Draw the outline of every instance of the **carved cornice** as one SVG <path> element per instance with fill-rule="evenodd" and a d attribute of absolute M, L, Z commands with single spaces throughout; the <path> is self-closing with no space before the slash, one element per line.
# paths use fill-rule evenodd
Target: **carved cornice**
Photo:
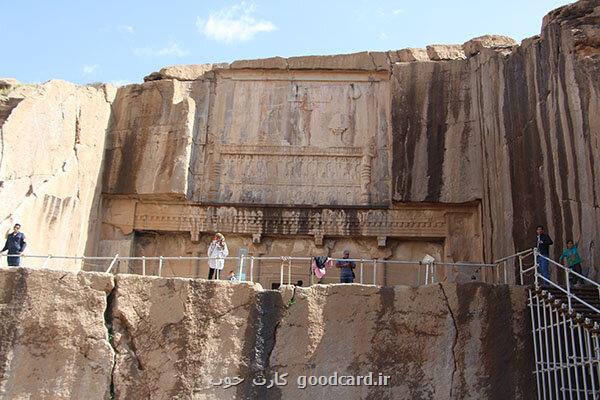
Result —
<path fill-rule="evenodd" d="M 198 239 L 200 232 L 213 232 L 218 231 L 231 234 L 266 235 L 357 236 L 380 237 L 445 237 L 447 233 L 447 211 L 442 209 L 400 209 L 384 210 L 362 209 L 323 209 L 282 207 L 274 208 L 250 207 L 208 206 L 174 204 L 169 205 L 138 203 L 135 210 L 133 226 L 135 230 L 176 231 L 190 232 L 192 239 Z"/>

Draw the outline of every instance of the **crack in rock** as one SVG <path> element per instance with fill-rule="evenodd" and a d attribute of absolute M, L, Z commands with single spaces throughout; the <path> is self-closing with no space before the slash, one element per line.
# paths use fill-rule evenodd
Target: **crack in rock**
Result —
<path fill-rule="evenodd" d="M 458 341 L 458 329 L 456 319 L 451 307 L 443 285 L 442 283 L 439 283 L 439 286 L 444 297 L 449 313 L 451 317 L 454 329 L 454 335 L 452 349 L 452 353 L 454 366 L 451 375 L 450 390 L 448 399 L 452 399 L 453 388 L 454 384 L 454 379 L 456 372 L 458 368 L 457 363 L 456 348 Z"/>

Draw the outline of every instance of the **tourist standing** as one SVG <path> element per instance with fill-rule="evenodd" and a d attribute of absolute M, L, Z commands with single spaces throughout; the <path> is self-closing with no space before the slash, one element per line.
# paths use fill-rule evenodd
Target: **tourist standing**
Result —
<path fill-rule="evenodd" d="M 549 262 L 547 258 L 549 258 L 549 246 L 553 244 L 553 242 L 549 235 L 544 232 L 544 228 L 542 225 L 538 225 L 536 229 L 536 246 L 535 246 L 538 250 L 539 254 L 546 258 L 538 257 L 539 270 L 543 277 L 548 280 L 550 279 L 549 266 Z M 546 285 L 547 283 L 545 280 L 541 285 Z"/>
<path fill-rule="evenodd" d="M 582 273 L 581 258 L 578 252 L 578 248 L 579 240 L 575 243 L 571 240 L 567 240 L 567 248 L 563 252 L 559 260 L 561 262 L 566 259 L 566 267 L 572 270 L 581 275 Z M 579 282 L 584 283 L 581 278 L 573 274 L 569 274 L 571 284 L 578 284 Z"/>
<path fill-rule="evenodd" d="M 209 258 L 208 265 L 209 263 L 209 272 L 208 279 L 218 279 L 220 278 L 220 272 L 224 267 L 224 259 L 229 255 L 228 248 L 224 236 L 220 233 L 216 233 L 213 240 L 209 246 L 207 254 Z"/>
<path fill-rule="evenodd" d="M 8 256 L 7 258 L 8 266 L 20 266 L 20 256 L 24 251 L 26 247 L 25 235 L 20 231 L 21 225 L 17 223 L 14 225 L 13 232 L 8 235 L 5 244 L 3 248 L 0 252 L 8 251 Z"/>
<path fill-rule="evenodd" d="M 356 265 L 354 261 L 342 261 L 337 261 L 336 266 L 341 269 L 340 274 L 340 283 L 353 283 L 355 275 L 354 272 Z M 350 250 L 343 250 L 343 259 L 349 259 L 350 254 Z"/>

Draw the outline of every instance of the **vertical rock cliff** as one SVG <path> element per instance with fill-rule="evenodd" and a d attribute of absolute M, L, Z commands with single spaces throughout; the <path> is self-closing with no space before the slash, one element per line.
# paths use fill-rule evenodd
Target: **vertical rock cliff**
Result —
<path fill-rule="evenodd" d="M 0 240 L 4 246 L 4 234 L 10 232 L 14 223 L 20 223 L 27 238 L 28 254 L 44 254 L 91 255 L 94 251 L 92 244 L 99 234 L 100 190 L 99 186 L 106 132 L 110 119 L 112 101 L 117 90 L 106 85 L 99 88 L 77 86 L 66 82 L 54 80 L 41 85 L 18 85 L 5 89 L 0 97 L 0 202 L 2 206 L 0 213 Z M 66 264 L 62 262 L 61 268 L 80 269 L 80 264 Z M 39 265 L 44 261 L 30 260 L 32 264 Z"/>
<path fill-rule="evenodd" d="M 21 268 L 0 271 L 0 397 L 9 399 L 175 399 L 308 399 L 326 397 L 334 399 L 531 399 L 533 394 L 530 334 L 525 288 L 479 284 L 437 284 L 415 288 L 405 287 L 385 288 L 357 285 L 317 285 L 310 288 L 285 287 L 282 291 L 263 291 L 259 285 L 200 280 L 122 275 L 115 276 L 85 272 L 35 271 Z M 358 384 L 342 377 L 371 375 L 375 379 Z M 286 380 L 269 385 L 276 375 Z M 385 384 L 378 376 L 390 376 Z"/>
<path fill-rule="evenodd" d="M 458 202 L 482 200 L 486 260 L 490 260 L 533 246 L 532 237 L 536 225 L 544 223 L 555 240 L 554 257 L 558 255 L 567 238 L 582 237 L 581 249 L 588 261 L 590 243 L 598 238 L 600 223 L 598 192 L 600 185 L 596 171 L 600 155 L 600 99 L 600 3 L 584 0 L 549 13 L 545 19 L 540 36 L 524 40 L 521 46 L 490 44 L 479 38 L 466 43 L 462 49 L 469 50 L 467 59 L 410 62 L 395 64 L 392 74 L 392 98 L 394 199 L 399 201 Z"/>

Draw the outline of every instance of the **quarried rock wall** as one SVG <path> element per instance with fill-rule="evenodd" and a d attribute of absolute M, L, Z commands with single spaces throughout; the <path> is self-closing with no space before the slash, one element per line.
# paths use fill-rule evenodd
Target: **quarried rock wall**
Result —
<path fill-rule="evenodd" d="M 286 286 L 280 291 L 263 290 L 259 285 L 178 278 L 147 277 L 136 275 L 111 275 L 83 272 L 37 271 L 18 268 L 0 271 L 0 398 L 73 399 L 228 399 L 239 398 L 293 399 L 332 398 L 363 399 L 529 399 L 533 397 L 532 354 L 525 288 L 479 284 L 435 284 L 417 288 L 352 285 L 318 285 L 308 288 Z M 309 377 L 367 376 L 372 372 L 376 384 L 349 385 L 314 385 Z M 275 373 L 287 381 L 269 388 L 261 383 L 275 378 Z M 222 385 L 226 378 L 236 385 Z M 387 384 L 378 378 L 387 375 Z"/>
<path fill-rule="evenodd" d="M 0 96 L 0 202 L 2 206 L 0 217 L 1 246 L 4 246 L 4 234 L 10 232 L 15 223 L 20 223 L 27 238 L 27 254 L 82 255 L 93 255 L 99 237 L 101 187 L 99 186 L 107 127 L 110 121 L 112 102 L 117 89 L 106 85 L 98 88 L 89 86 L 77 86 L 66 82 L 54 80 L 41 85 L 24 85 L 5 88 L 6 96 Z M 78 263 L 67 263 L 63 261 L 59 267 L 77 270 L 82 266 Z M 28 264 L 42 265 L 43 261 L 31 259 Z"/>

